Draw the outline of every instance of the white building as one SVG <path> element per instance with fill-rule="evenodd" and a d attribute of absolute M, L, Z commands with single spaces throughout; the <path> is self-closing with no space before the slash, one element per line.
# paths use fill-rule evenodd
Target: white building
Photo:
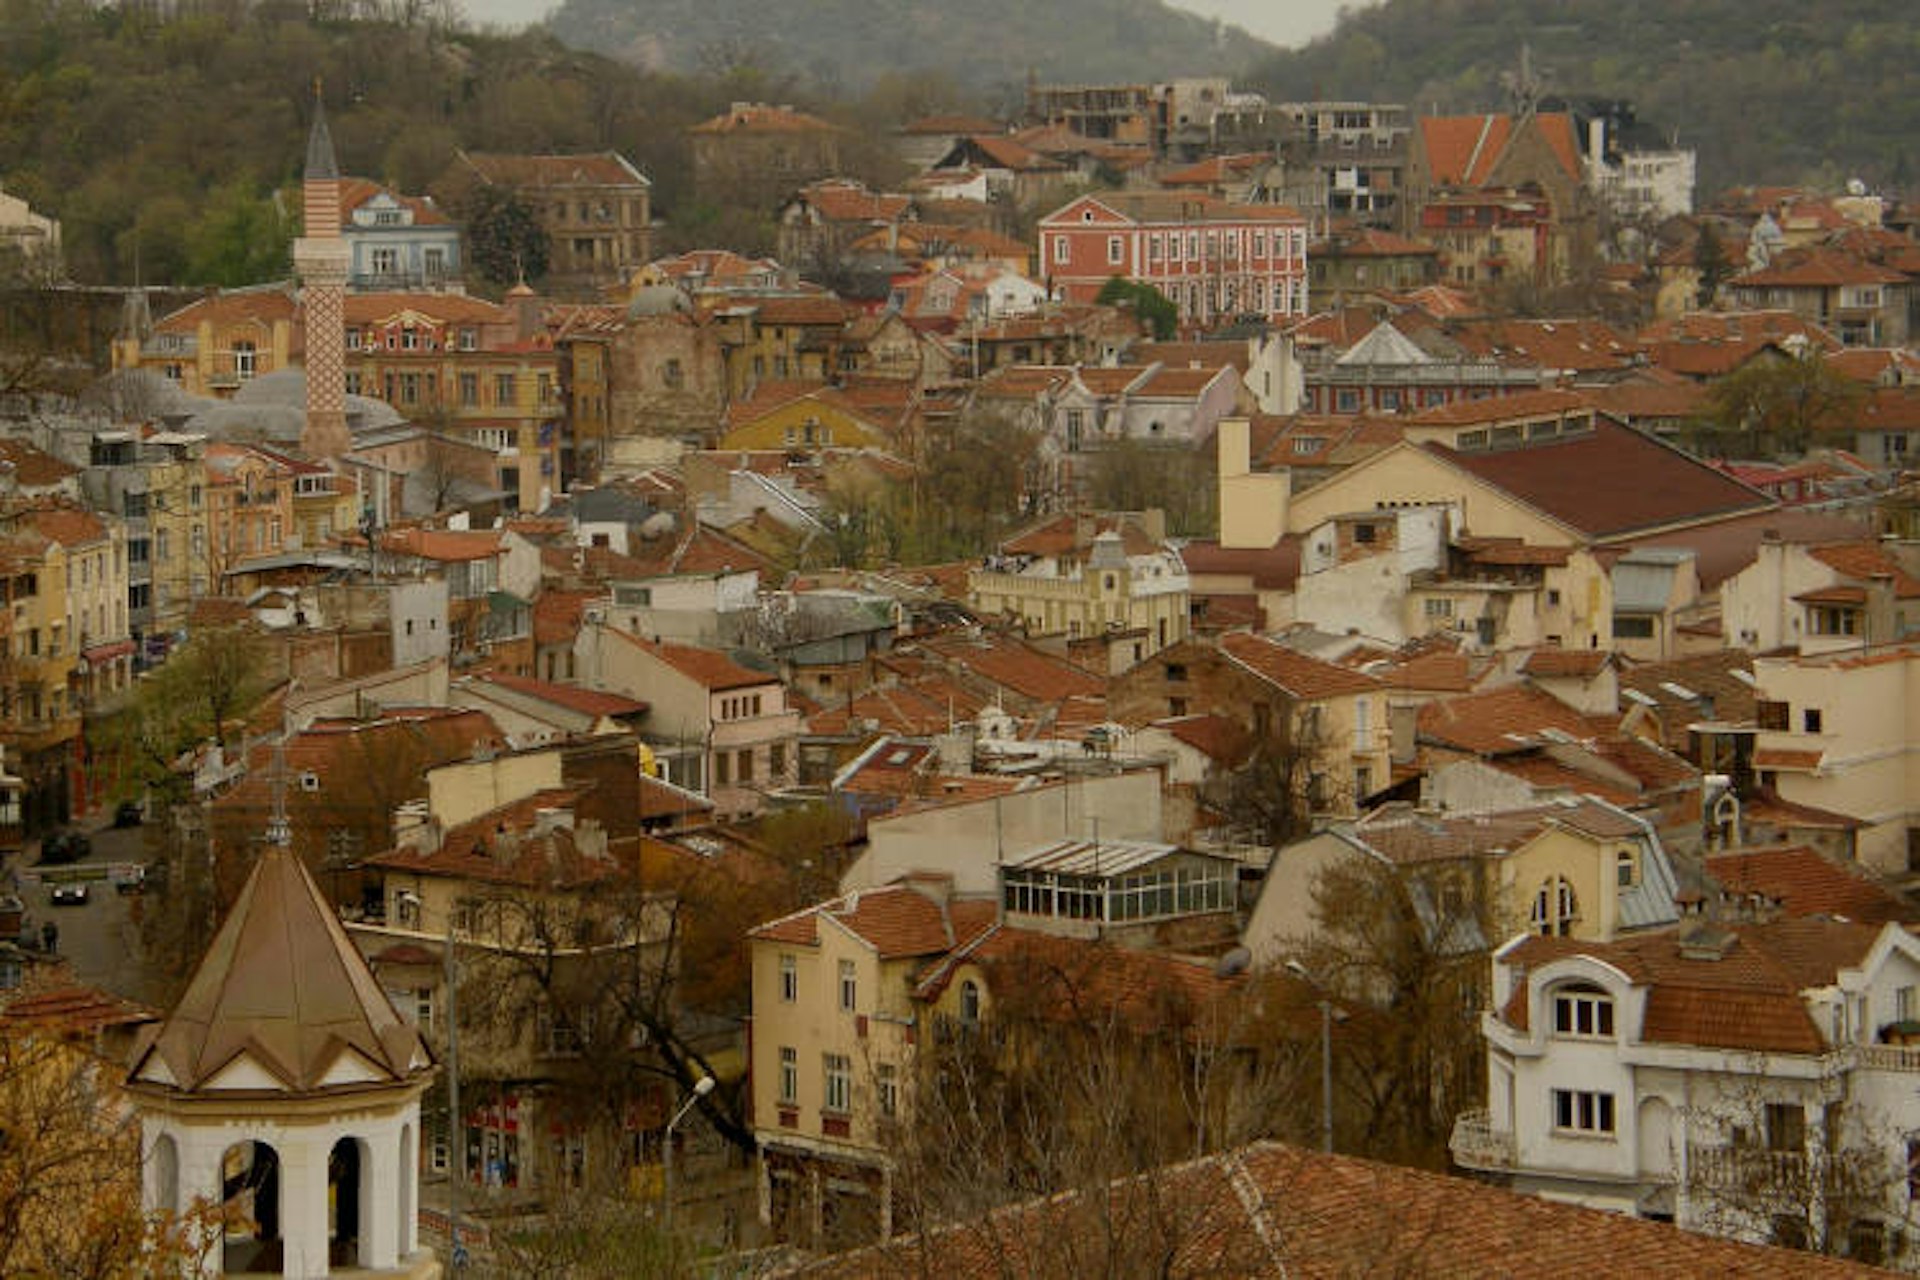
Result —
<path fill-rule="evenodd" d="M 189 1271 L 196 1276 L 256 1273 L 322 1278 L 339 1266 L 359 1275 L 437 1277 L 438 1262 L 418 1244 L 420 1098 L 438 1068 L 414 1024 L 399 1016 L 300 862 L 284 844 L 269 843 L 171 1015 L 138 1042 L 126 1087 L 140 1121 L 146 1211 L 184 1214 L 199 1200 L 223 1206 L 224 1231 Z"/>
<path fill-rule="evenodd" d="M 1920 1048 L 1901 1043 L 1920 1028 L 1920 943 L 1898 923 L 1878 927 L 1819 917 L 1721 926 L 1696 916 L 1669 930 L 1599 942 L 1531 935 L 1509 943 L 1494 956 L 1493 1007 L 1482 1019 L 1488 1054 L 1489 1107 L 1460 1117 L 1452 1142 L 1456 1161 L 1545 1198 L 1677 1222 L 1684 1228 L 1750 1240 L 1806 1244 L 1911 1267 L 1920 1256 L 1902 1228 L 1917 1207 L 1910 1163 L 1920 1144 Z"/>

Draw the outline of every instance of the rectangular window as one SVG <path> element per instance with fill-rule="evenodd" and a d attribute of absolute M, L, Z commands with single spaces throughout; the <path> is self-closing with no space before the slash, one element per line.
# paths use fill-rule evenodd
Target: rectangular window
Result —
<path fill-rule="evenodd" d="M 509 405 L 513 403 L 515 395 L 515 382 L 514 375 L 510 373 L 495 374 L 495 390 L 494 397 L 496 405 Z"/>
<path fill-rule="evenodd" d="M 797 1000 L 797 961 L 795 955 L 782 953 L 779 960 L 781 1000 L 791 1004 Z"/>
<path fill-rule="evenodd" d="M 1123 238 L 1118 236 L 1110 236 L 1107 242 L 1107 257 L 1109 265 L 1121 265 L 1124 260 L 1124 245 Z"/>
<path fill-rule="evenodd" d="M 775 743 L 769 747 L 769 775 L 771 779 L 777 781 L 784 777 L 786 770 L 786 752 L 784 743 Z"/>
<path fill-rule="evenodd" d="M 1454 602 L 1451 598 L 1441 597 L 1427 597 L 1423 602 L 1423 613 L 1425 617 L 1431 619 L 1452 617 L 1454 612 Z"/>
<path fill-rule="evenodd" d="M 1806 1115 L 1804 1107 L 1795 1103 L 1770 1103 L 1765 1105 L 1766 1145 L 1768 1150 L 1783 1153 L 1804 1153 L 1806 1146 Z"/>
<path fill-rule="evenodd" d="M 829 1053 L 823 1055 L 823 1111 L 845 1114 L 851 1111 L 851 1086 L 852 1082 L 851 1061 L 847 1055 Z"/>
<path fill-rule="evenodd" d="M 1053 261 L 1060 266 L 1070 262 L 1070 249 L 1068 237 L 1064 236 L 1056 236 L 1053 240 Z"/>
<path fill-rule="evenodd" d="M 841 960 L 838 966 L 838 982 L 839 1006 L 842 1011 L 853 1012 L 857 1002 L 857 974 L 855 962 L 851 960 Z"/>
<path fill-rule="evenodd" d="M 896 1118 L 898 1111 L 898 1085 L 896 1068 L 891 1064 L 882 1064 L 876 1066 L 876 1089 L 879 1112 L 882 1117 L 888 1119 Z"/>
<path fill-rule="evenodd" d="M 797 1049 L 783 1046 L 779 1049 L 780 1063 L 778 1084 L 779 1100 L 782 1104 L 793 1105 L 797 1103 L 798 1093 L 797 1064 Z"/>
<path fill-rule="evenodd" d="M 458 376 L 458 387 L 459 401 L 462 406 L 473 407 L 479 405 L 479 375 L 472 372 L 460 372 Z"/>
<path fill-rule="evenodd" d="M 1554 1028 L 1557 1035 L 1611 1037 L 1614 1033 L 1614 1007 L 1611 999 L 1598 993 L 1559 993 L 1554 998 Z"/>
<path fill-rule="evenodd" d="M 715 751 L 714 756 L 714 763 L 715 785 L 720 786 L 726 786 L 731 785 L 731 754 L 724 751 Z"/>
<path fill-rule="evenodd" d="M 1818 708 L 1803 708 L 1803 731 L 1808 734 L 1819 734 L 1823 732 L 1823 717 L 1822 710 Z"/>
<path fill-rule="evenodd" d="M 739 783 L 743 785 L 753 782 L 755 775 L 755 767 L 752 749 L 743 749 L 737 753 L 737 774 Z"/>
<path fill-rule="evenodd" d="M 1554 1089 L 1552 1093 L 1555 1128 L 1561 1131 L 1578 1134 L 1611 1136 L 1615 1131 L 1614 1096 L 1609 1093 Z"/>

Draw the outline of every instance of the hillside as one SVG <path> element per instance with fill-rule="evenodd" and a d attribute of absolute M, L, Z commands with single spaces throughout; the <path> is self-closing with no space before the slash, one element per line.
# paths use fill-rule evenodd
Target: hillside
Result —
<path fill-rule="evenodd" d="M 1181 75 L 1238 72 L 1275 49 L 1241 30 L 1174 9 L 1158 0 L 975 0 L 965 5 L 928 0 L 810 0 L 804 4 L 767 4 L 759 0 L 566 0 L 549 18 L 549 29 L 569 44 L 657 68 L 689 73 L 749 62 L 777 72 L 798 73 L 811 85 L 859 90 L 888 74 L 930 73 L 969 89 L 1016 90 L 1030 73 L 1044 81 L 1085 82 L 1143 80 Z"/>
<path fill-rule="evenodd" d="M 1920 44 L 1916 43 L 1912 0 L 1536 0 L 1388 0 L 1380 6 L 1349 14 L 1332 35 L 1297 51 L 1280 51 L 1256 68 L 1250 83 L 1277 97 L 1350 97 L 1403 102 L 1419 110 L 1477 110 L 1503 105 L 1502 75 L 1517 67 L 1523 43 L 1529 46 L 1550 97 L 1629 99 L 1641 120 L 1671 131 L 1700 152 L 1702 192 L 1739 182 L 1839 181 L 1858 176 L 1879 187 L 1905 190 L 1920 179 Z"/>

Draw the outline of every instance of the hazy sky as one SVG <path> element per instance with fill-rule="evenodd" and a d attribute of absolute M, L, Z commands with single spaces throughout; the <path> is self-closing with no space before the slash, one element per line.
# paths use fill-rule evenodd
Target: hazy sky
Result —
<path fill-rule="evenodd" d="M 1218 17 L 1278 44 L 1296 46 L 1333 29 L 1340 7 L 1348 0 L 1167 0 L 1175 6 L 1211 17 Z M 1364 7 L 1364 0 L 1358 0 L 1353 7 Z"/>
<path fill-rule="evenodd" d="M 1209 17 L 1220 17 L 1278 44 L 1297 45 L 1331 29 L 1343 0 L 1168 0 L 1172 4 Z M 458 0 L 462 9 L 473 22 L 520 26 L 543 16 L 558 0 Z"/>

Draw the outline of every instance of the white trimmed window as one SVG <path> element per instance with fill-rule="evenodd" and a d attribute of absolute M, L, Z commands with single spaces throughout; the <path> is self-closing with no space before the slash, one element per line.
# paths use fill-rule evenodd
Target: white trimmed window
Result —
<path fill-rule="evenodd" d="M 1110 265 L 1121 265 L 1124 260 L 1124 242 L 1122 237 L 1116 236 L 1109 236 L 1107 243 L 1107 260 Z"/>
<path fill-rule="evenodd" d="M 792 1105 L 797 1103 L 798 1085 L 797 1050 L 783 1045 L 780 1049 L 779 1088 L 778 1100 L 784 1104 Z"/>
<path fill-rule="evenodd" d="M 838 963 L 839 995 L 839 1006 L 842 1011 L 853 1012 L 857 1002 L 857 974 L 855 962 L 851 960 L 843 960 Z"/>
<path fill-rule="evenodd" d="M 795 956 L 789 953 L 782 953 L 779 959 L 780 989 L 781 1001 L 793 1004 L 797 999 L 797 961 Z"/>
<path fill-rule="evenodd" d="M 1053 261 L 1057 264 L 1067 264 L 1070 260 L 1070 247 L 1068 237 L 1061 235 L 1053 238 Z"/>
<path fill-rule="evenodd" d="M 1554 1126 L 1557 1131 L 1576 1134 L 1612 1136 L 1615 1131 L 1614 1096 L 1610 1093 L 1581 1090 L 1553 1089 L 1552 1094 Z"/>
<path fill-rule="evenodd" d="M 824 1090 L 822 1107 L 824 1111 L 845 1114 L 851 1112 L 851 1092 L 852 1076 L 851 1061 L 847 1055 L 829 1053 L 823 1055 Z"/>
<path fill-rule="evenodd" d="M 1613 1037 L 1615 1028 L 1613 1000 L 1604 993 L 1592 987 L 1568 987 L 1556 992 L 1553 999 L 1554 1033 L 1563 1036 Z"/>

